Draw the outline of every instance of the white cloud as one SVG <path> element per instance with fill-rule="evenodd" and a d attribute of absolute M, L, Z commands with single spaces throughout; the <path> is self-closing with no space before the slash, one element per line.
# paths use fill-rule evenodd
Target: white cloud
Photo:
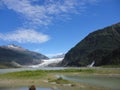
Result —
<path fill-rule="evenodd" d="M 0 9 L 5 7 L 5 6 L 9 9 L 14 11 L 25 19 L 25 23 L 26 27 L 31 27 L 33 28 L 37 26 L 45 25 L 45 26 L 50 24 L 58 18 L 61 19 L 64 17 L 64 20 L 69 18 L 69 14 L 74 13 L 72 14 L 78 13 L 82 13 L 80 12 L 84 11 L 87 6 L 88 3 L 90 3 L 92 4 L 99 0 L 0 0 Z M 41 43 L 45 42 L 49 40 L 49 36 L 35 31 L 36 30 L 30 29 L 20 29 L 13 32 L 8 32 L 10 33 L 4 34 L 0 33 L 0 39 L 7 41 L 13 41 L 21 43 Z M 30 25 L 32 26 L 29 26 Z"/>
<path fill-rule="evenodd" d="M 3 5 L 1 1 L 0 3 L 0 7 L 1 9 Z"/>
<path fill-rule="evenodd" d="M 85 4 L 89 3 L 93 3 L 97 1 L 98 0 L 41 0 L 43 1 L 39 0 L 2 0 L 0 1 L 4 3 L 4 5 L 5 5 L 10 9 L 20 14 L 24 17 L 26 18 L 27 22 L 27 23 L 31 24 L 29 23 L 36 25 L 47 25 L 51 23 L 52 23 L 52 21 L 57 17 L 61 18 L 59 17 L 66 15 L 66 14 L 75 13 L 81 13 L 81 11 L 84 11 L 82 10 L 86 8 L 82 8 L 88 6 Z M 43 4 L 38 4 L 38 2 L 40 2 Z"/>
<path fill-rule="evenodd" d="M 31 0 L 2 0 L 4 3 L 8 8 L 9 9 L 10 9 L 24 16 L 26 19 L 34 24 L 48 25 L 47 24 L 49 23 L 49 19 L 46 18 L 48 18 L 45 13 L 45 7 L 37 5 L 32 5 L 30 1 Z"/>
<path fill-rule="evenodd" d="M 42 43 L 47 41 L 51 38 L 49 36 L 38 32 L 32 29 L 19 29 L 19 30 L 12 32 L 11 32 L 4 34 L 0 33 L 0 39 L 7 41 L 12 41 L 20 43 Z"/>

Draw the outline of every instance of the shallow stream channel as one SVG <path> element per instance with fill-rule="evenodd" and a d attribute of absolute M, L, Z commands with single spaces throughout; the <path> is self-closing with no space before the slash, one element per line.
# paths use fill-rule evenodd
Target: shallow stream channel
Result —
<path fill-rule="evenodd" d="M 59 76 L 62 77 L 64 79 L 73 81 L 82 83 L 88 85 L 92 85 L 92 86 L 104 88 L 112 90 L 120 90 L 120 75 L 80 75 L 76 76 L 68 75 L 66 76 Z"/>

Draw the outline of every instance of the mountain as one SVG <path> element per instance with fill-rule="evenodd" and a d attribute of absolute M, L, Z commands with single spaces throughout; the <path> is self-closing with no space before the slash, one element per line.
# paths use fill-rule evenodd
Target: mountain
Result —
<path fill-rule="evenodd" d="M 112 64 L 120 64 L 120 47 L 114 50 L 109 54 L 103 58 L 104 63 L 102 63 L 103 65 Z M 109 59 L 109 63 L 108 61 Z"/>
<path fill-rule="evenodd" d="M 87 36 L 74 47 L 70 50 L 68 52 L 65 56 L 64 60 L 62 61 L 62 65 L 67 66 L 86 66 L 93 62 L 95 62 L 94 65 L 96 66 L 107 65 L 116 64 L 120 64 L 120 23 L 118 23 L 113 25 L 112 25 L 102 29 L 95 31 L 91 33 Z"/>
<path fill-rule="evenodd" d="M 16 65 L 26 65 L 39 64 L 42 59 L 47 59 L 49 58 L 39 53 L 31 51 L 28 50 L 13 44 L 12 45 L 4 46 L 0 46 L 0 65 L 11 66 L 13 66 L 13 64 Z"/>
<path fill-rule="evenodd" d="M 65 54 L 63 53 L 64 54 L 57 55 L 52 57 L 53 59 L 56 58 L 64 58 Z"/>

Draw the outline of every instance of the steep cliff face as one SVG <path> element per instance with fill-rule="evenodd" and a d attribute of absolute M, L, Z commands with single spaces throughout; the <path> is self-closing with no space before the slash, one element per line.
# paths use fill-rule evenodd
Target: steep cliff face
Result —
<path fill-rule="evenodd" d="M 31 51 L 28 50 L 18 46 L 14 45 L 10 45 L 6 46 L 0 46 L 0 65 L 6 65 L 7 66 L 12 65 L 12 61 L 13 62 L 17 63 L 21 65 L 29 65 L 36 64 L 40 63 L 41 59 L 48 59 L 48 57 L 46 57 L 46 56 L 39 53 L 38 53 Z"/>
<path fill-rule="evenodd" d="M 70 50 L 68 52 L 65 56 L 64 61 L 63 59 L 62 65 L 69 66 L 85 66 L 89 64 L 94 61 L 96 66 L 103 65 L 104 65 L 106 61 L 107 63 L 105 64 L 117 64 L 119 63 L 114 63 L 110 61 L 115 61 L 117 59 L 110 59 L 112 60 L 106 59 L 105 60 L 105 56 L 107 58 L 110 54 L 112 52 L 118 48 L 120 47 L 120 23 L 118 23 L 100 30 L 98 30 L 94 32 L 91 33 L 81 41 L 74 47 Z"/>

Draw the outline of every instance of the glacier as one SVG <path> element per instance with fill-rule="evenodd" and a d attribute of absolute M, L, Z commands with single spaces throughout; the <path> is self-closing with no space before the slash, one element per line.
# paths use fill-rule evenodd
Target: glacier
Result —
<path fill-rule="evenodd" d="M 41 60 L 41 63 L 37 65 L 32 65 L 28 67 L 31 67 L 32 68 L 45 67 L 51 64 L 56 63 L 56 64 L 62 61 L 64 59 L 62 58 L 51 58 L 53 59 Z"/>

